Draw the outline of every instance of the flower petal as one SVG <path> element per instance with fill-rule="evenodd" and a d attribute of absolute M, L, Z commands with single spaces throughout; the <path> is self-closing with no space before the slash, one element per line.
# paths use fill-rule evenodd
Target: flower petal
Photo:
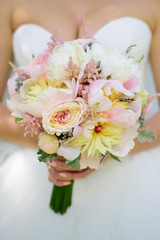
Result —
<path fill-rule="evenodd" d="M 76 147 L 72 147 L 67 145 L 63 145 L 63 143 L 59 148 L 57 152 L 57 153 L 59 156 L 63 156 L 66 160 L 75 160 L 80 154 L 80 149 Z"/>
<path fill-rule="evenodd" d="M 17 104 L 17 109 L 22 112 L 24 113 L 26 112 L 34 116 L 41 117 L 42 117 L 42 111 L 44 107 L 40 102 L 31 102 L 27 103 L 22 103 L 18 105 Z"/>
<path fill-rule="evenodd" d="M 84 153 L 81 158 L 80 161 L 80 168 L 83 169 L 87 168 L 88 167 L 92 169 L 98 169 L 100 166 L 100 162 L 102 157 L 100 153 L 97 157 L 91 158 L 93 157 L 88 157 L 88 155 Z"/>
<path fill-rule="evenodd" d="M 120 81 L 116 80 L 107 80 L 105 85 L 104 90 L 108 96 L 110 93 L 111 88 L 112 88 L 118 92 L 120 92 L 129 97 L 133 97 L 134 95 L 134 94 L 126 89 Z"/>
<path fill-rule="evenodd" d="M 106 112 L 107 118 L 108 119 L 113 123 L 116 125 L 126 128 L 126 127 L 131 126 L 135 124 L 139 118 L 141 113 L 142 104 L 141 103 L 140 98 L 135 101 L 133 101 L 130 105 L 130 109 L 123 109 L 118 106 L 115 106 L 111 108 L 111 109 Z"/>
<path fill-rule="evenodd" d="M 17 95 L 12 96 L 10 100 L 7 100 L 7 105 L 9 109 L 12 113 L 11 114 L 12 116 L 22 118 L 23 116 L 23 115 L 21 111 L 17 109 L 17 105 L 21 103 L 22 102 L 22 98 L 21 98 L 20 94 L 15 94 Z"/>
<path fill-rule="evenodd" d="M 127 155 L 132 148 L 133 150 L 133 148 L 135 144 L 133 140 L 134 140 L 134 139 L 137 135 L 137 130 L 139 126 L 139 123 L 136 124 L 124 130 L 121 140 L 119 143 L 112 146 L 112 150 L 110 152 L 114 155 L 119 157 L 123 157 L 127 156 Z"/>
<path fill-rule="evenodd" d="M 139 85 L 139 79 L 138 78 L 134 76 L 135 77 L 130 78 L 124 83 L 123 84 L 124 87 L 128 90 L 132 92 L 134 91 L 134 92 L 139 89 L 137 89 Z"/>
<path fill-rule="evenodd" d="M 30 75 L 32 79 L 36 79 L 42 74 L 41 70 L 41 66 L 39 65 L 35 65 L 31 70 Z"/>

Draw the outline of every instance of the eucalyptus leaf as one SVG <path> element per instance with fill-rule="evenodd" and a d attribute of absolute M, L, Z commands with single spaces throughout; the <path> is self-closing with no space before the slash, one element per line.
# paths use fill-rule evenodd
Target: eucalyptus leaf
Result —
<path fill-rule="evenodd" d="M 49 160 L 52 164 L 52 159 L 54 158 L 58 159 L 56 158 L 58 157 L 56 153 L 50 154 L 45 153 L 43 150 L 39 149 L 37 153 L 39 155 L 38 158 L 39 161 L 42 162 L 46 163 L 46 162 L 49 157 Z"/>
<path fill-rule="evenodd" d="M 153 131 L 149 131 L 149 127 L 146 128 L 146 129 L 138 131 L 138 135 L 137 138 L 138 136 L 138 141 L 141 142 L 147 142 L 145 141 L 151 142 L 156 140 L 156 133 Z"/>
<path fill-rule="evenodd" d="M 80 169 L 80 165 L 79 161 L 81 157 L 81 153 L 76 159 L 72 160 L 66 160 L 66 164 L 67 164 L 69 168 L 75 168 Z"/>

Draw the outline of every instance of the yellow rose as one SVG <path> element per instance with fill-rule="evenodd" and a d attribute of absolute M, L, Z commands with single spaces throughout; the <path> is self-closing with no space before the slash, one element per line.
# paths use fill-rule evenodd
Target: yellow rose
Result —
<path fill-rule="evenodd" d="M 81 98 L 77 98 L 77 99 L 65 102 L 59 103 L 60 104 L 50 106 L 49 108 L 50 109 L 43 112 L 43 121 L 42 119 L 44 129 L 47 133 L 52 135 L 56 133 L 60 133 L 69 131 L 70 130 L 77 125 L 82 121 L 82 116 L 87 107 L 86 106 L 83 99 Z"/>

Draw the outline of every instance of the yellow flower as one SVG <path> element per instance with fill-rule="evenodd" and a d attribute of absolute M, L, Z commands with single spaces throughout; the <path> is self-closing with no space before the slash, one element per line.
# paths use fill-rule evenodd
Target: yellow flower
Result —
<path fill-rule="evenodd" d="M 119 101 L 121 100 L 117 99 L 112 102 L 112 107 L 116 105 L 117 106 L 118 106 L 123 109 L 129 109 L 129 102 L 123 101 Z"/>
<path fill-rule="evenodd" d="M 21 93 L 22 97 L 25 97 L 26 101 L 26 102 L 30 102 L 37 101 L 37 94 L 39 94 L 39 92 L 44 92 L 45 90 L 46 89 L 51 86 L 55 88 L 66 88 L 66 85 L 63 83 L 61 83 L 58 85 L 54 82 L 47 78 L 42 77 L 36 81 L 32 79 L 25 80 L 23 85 L 21 89 Z"/>
<path fill-rule="evenodd" d="M 142 107 L 144 107 L 146 105 L 148 97 L 148 94 L 144 91 L 140 91 L 140 92 L 135 94 L 134 100 L 135 100 L 140 97 L 142 101 Z"/>
<path fill-rule="evenodd" d="M 82 135 L 75 139 L 70 142 L 71 145 L 77 147 L 81 146 L 82 153 L 86 152 L 88 155 L 88 157 L 95 157 L 99 155 L 99 153 L 105 155 L 108 150 L 109 152 L 112 148 L 112 145 L 118 143 L 121 137 L 123 132 L 123 128 L 120 127 L 115 125 L 110 122 L 107 122 L 103 123 L 98 123 L 94 124 L 94 128 L 93 129 L 89 129 L 89 133 L 91 134 L 91 138 L 89 139 L 86 138 Z"/>
<path fill-rule="evenodd" d="M 111 89 L 111 94 L 108 96 L 104 91 L 104 95 L 107 96 L 112 102 L 112 107 L 116 105 L 117 106 L 118 106 L 123 109 L 129 109 L 129 104 L 131 103 L 126 101 L 120 100 L 124 95 L 123 93 L 119 92 L 117 93 L 112 87 Z"/>

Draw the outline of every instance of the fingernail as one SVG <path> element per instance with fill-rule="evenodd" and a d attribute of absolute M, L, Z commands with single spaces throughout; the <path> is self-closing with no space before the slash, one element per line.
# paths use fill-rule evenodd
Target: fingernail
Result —
<path fill-rule="evenodd" d="M 69 185 L 71 183 L 69 182 L 65 182 L 61 185 Z"/>
<path fill-rule="evenodd" d="M 67 175 L 66 173 L 59 173 L 60 178 L 61 177 L 65 177 L 66 179 Z"/>
<path fill-rule="evenodd" d="M 53 162 L 51 163 L 53 167 L 56 167 L 57 165 L 57 163 Z"/>

